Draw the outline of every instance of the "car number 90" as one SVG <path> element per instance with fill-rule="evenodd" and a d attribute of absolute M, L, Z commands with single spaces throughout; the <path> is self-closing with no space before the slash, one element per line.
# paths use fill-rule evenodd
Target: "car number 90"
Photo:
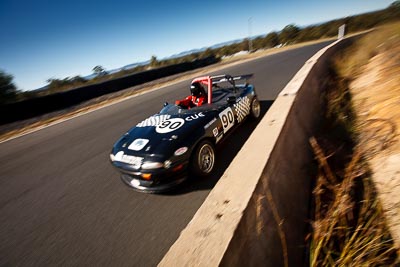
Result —
<path fill-rule="evenodd" d="M 174 131 L 178 129 L 182 126 L 184 125 L 185 121 L 181 118 L 173 118 L 164 121 L 157 126 L 156 128 L 156 132 L 159 133 L 166 133 Z"/>
<path fill-rule="evenodd" d="M 227 108 L 219 114 L 219 116 L 221 120 L 224 132 L 225 133 L 233 126 L 235 122 L 234 115 L 234 114 L 231 108 L 229 107 Z"/>

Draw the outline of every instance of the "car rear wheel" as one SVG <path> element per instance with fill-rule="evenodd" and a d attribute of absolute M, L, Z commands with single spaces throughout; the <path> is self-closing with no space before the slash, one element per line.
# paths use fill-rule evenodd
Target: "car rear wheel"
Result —
<path fill-rule="evenodd" d="M 195 175 L 201 176 L 205 176 L 209 174 L 213 171 L 215 162 L 215 150 L 213 145 L 211 142 L 204 140 L 197 146 L 192 156 L 192 162 L 191 160 L 192 170 Z"/>
<path fill-rule="evenodd" d="M 255 120 L 259 118 L 260 117 L 261 109 L 259 101 L 257 97 L 253 97 L 251 104 L 251 112 L 250 114 L 251 118 Z"/>

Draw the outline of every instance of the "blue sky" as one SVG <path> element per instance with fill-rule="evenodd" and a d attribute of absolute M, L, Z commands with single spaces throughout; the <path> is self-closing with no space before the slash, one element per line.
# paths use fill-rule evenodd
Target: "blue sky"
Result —
<path fill-rule="evenodd" d="M 132 63 L 149 60 L 152 55 L 161 58 L 196 48 L 200 48 L 248 36 L 249 32 L 248 22 L 251 17 L 252 36 L 280 30 L 287 25 L 293 23 L 299 26 L 305 26 L 347 16 L 385 8 L 395 0 L 338 0 L 334 1 L 314 0 L 262 0 L 220 0 L 186 1 L 172 0 L 158 1 L 146 0 L 142 1 L 108 0 L 72 0 L 68 1 L 48 0 L 0 0 L 0 23 L 2 30 L 0 42 L 0 69 L 14 76 L 14 82 L 20 90 L 31 90 L 45 85 L 48 78 L 60 78 L 90 75 L 94 66 L 101 65 L 106 69 L 113 69 Z"/>

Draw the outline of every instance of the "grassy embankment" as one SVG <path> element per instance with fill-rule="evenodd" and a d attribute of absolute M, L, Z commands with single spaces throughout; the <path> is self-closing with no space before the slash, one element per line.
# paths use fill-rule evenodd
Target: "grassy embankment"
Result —
<path fill-rule="evenodd" d="M 332 67 L 332 76 L 326 94 L 327 107 L 325 120 L 319 133 L 309 141 L 314 151 L 318 165 L 318 171 L 313 192 L 313 220 L 309 256 L 310 266 L 392 266 L 399 264 L 398 255 L 388 228 L 382 206 L 377 196 L 377 192 L 371 178 L 371 172 L 366 159 L 371 155 L 371 143 L 374 143 L 373 153 L 379 153 L 387 147 L 387 138 L 379 143 L 373 133 L 369 139 L 360 139 L 361 134 L 365 136 L 365 129 L 356 110 L 349 87 L 349 83 L 366 71 L 365 67 L 375 55 L 385 54 L 388 58 L 393 50 L 400 48 L 400 22 L 379 28 L 361 38 L 339 56 Z M 393 73 L 393 68 L 387 68 L 385 75 L 398 76 L 400 72 L 400 67 L 398 62 L 397 69 Z M 394 87 L 400 89 L 400 81 Z M 390 61 L 389 57 L 386 62 Z"/>

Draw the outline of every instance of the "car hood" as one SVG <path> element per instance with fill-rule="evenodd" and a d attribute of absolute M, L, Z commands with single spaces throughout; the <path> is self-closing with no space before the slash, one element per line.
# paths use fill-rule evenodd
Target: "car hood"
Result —
<path fill-rule="evenodd" d="M 158 157 L 161 159 L 168 158 L 174 154 L 177 149 L 184 147 L 190 147 L 190 145 L 195 143 L 197 138 L 204 135 L 204 125 L 212 118 L 212 114 L 209 112 L 195 112 L 191 113 L 170 115 L 168 114 L 157 114 L 150 117 L 141 122 L 127 132 L 114 146 L 113 152 L 114 154 L 122 150 L 127 155 L 133 155 L 143 157 Z"/>

